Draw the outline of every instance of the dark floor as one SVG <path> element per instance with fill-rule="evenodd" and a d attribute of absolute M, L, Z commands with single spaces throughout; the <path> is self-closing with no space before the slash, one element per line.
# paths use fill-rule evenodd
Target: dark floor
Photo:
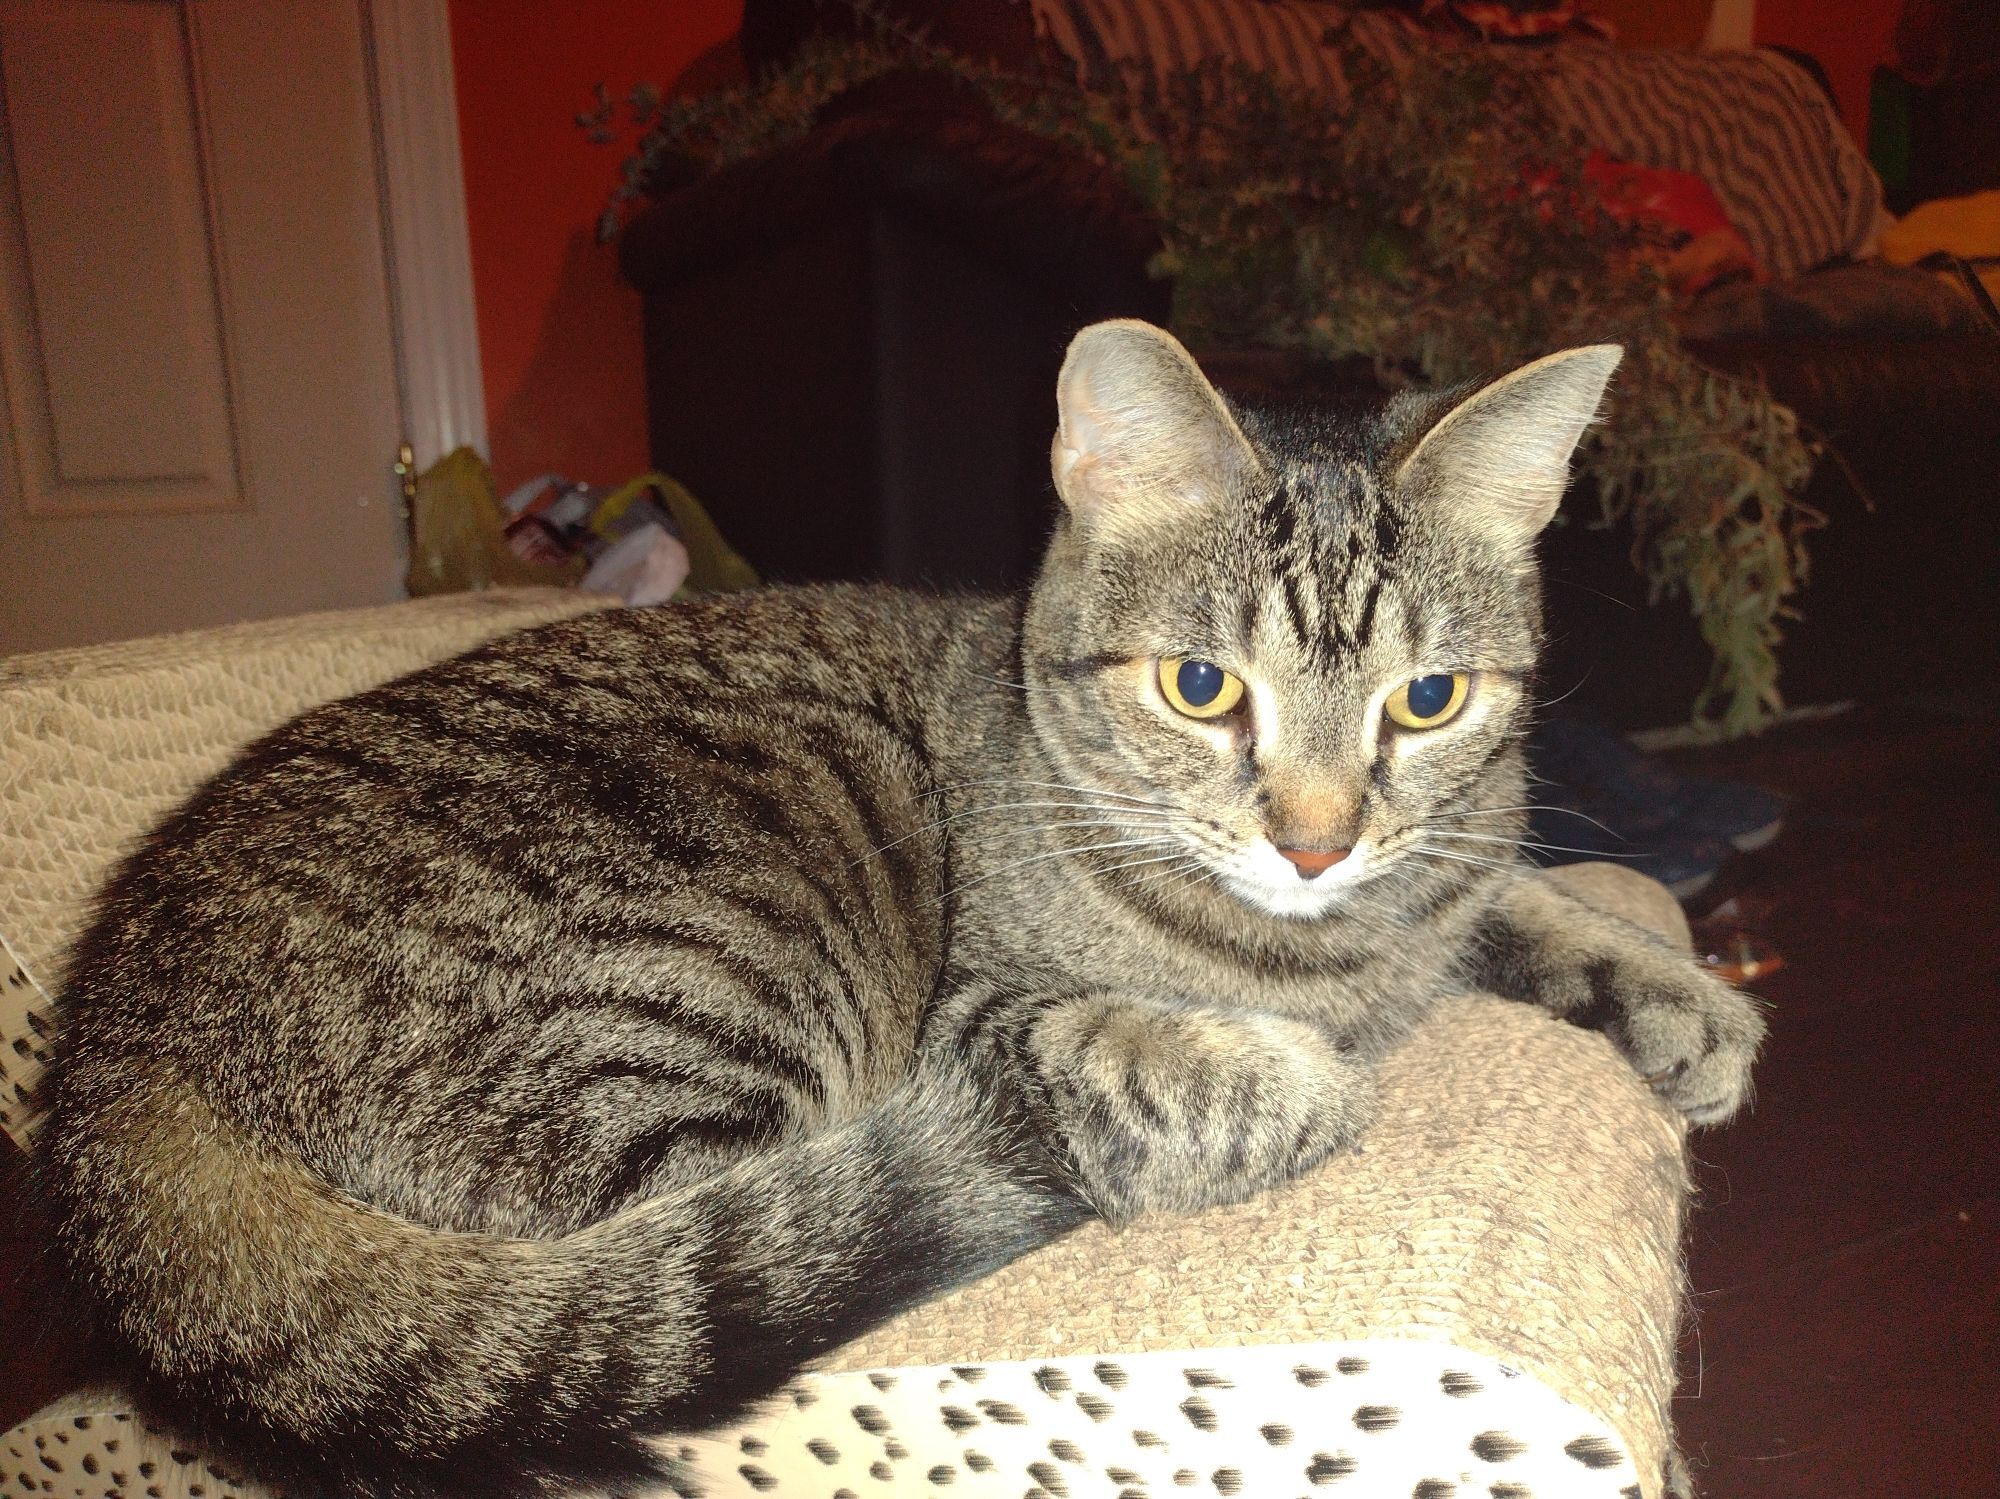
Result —
<path fill-rule="evenodd" d="M 1691 761 L 1798 795 L 1785 835 L 1735 868 L 1701 905 L 1741 889 L 1773 902 L 1768 928 L 1787 966 L 1752 986 L 1774 1006 L 1754 1113 L 1695 1142 L 1703 1193 L 1689 1242 L 1694 1311 L 1685 1341 L 1678 1426 L 1701 1488 L 1719 1499 L 1829 1499 L 1852 1495 L 1972 1499 L 2000 1495 L 2000 718 L 1877 708 L 1854 718 L 1784 732 Z"/>
<path fill-rule="evenodd" d="M 1701 1490 L 1715 1499 L 1989 1499 L 2000 1494 L 2000 718 L 1879 707 L 1845 719 L 1782 730 L 1750 745 L 1683 756 L 1689 766 L 1760 781 L 1798 797 L 1784 837 L 1732 867 L 1696 909 L 1737 893 L 1771 903 L 1765 930 L 1786 960 L 1783 969 L 1753 986 L 1774 1006 L 1755 1113 L 1695 1141 L 1702 1192 L 1689 1243 L 1693 1306 L 1677 1420 Z M 16 1282 L 33 1233 L 8 1217 L 0 1267 L 0 1429 L 65 1387 L 60 1338 L 36 1348 L 25 1336 L 33 1314 Z M 17 1160 L 7 1152 L 0 1202 L 15 1198 Z"/>

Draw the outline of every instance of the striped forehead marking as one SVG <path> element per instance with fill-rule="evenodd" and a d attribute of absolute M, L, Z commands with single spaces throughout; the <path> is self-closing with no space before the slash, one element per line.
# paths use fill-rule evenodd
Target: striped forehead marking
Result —
<path fill-rule="evenodd" d="M 1330 670 L 1342 659 L 1368 647 L 1375 634 L 1382 594 L 1403 536 L 1403 525 L 1364 469 L 1348 465 L 1339 476 L 1340 505 L 1337 512 L 1321 498 L 1321 488 L 1296 474 L 1280 472 L 1258 515 L 1261 539 L 1269 550 L 1276 593 L 1284 619 L 1299 646 L 1320 670 Z M 1246 603 L 1246 632 L 1255 609 Z"/>

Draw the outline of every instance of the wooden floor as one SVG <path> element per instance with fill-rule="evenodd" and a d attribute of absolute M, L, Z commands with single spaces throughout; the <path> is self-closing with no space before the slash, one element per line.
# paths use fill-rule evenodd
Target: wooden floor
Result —
<path fill-rule="evenodd" d="M 1798 798 L 1781 839 L 1732 867 L 1698 907 L 1737 893 L 1770 902 L 1767 928 L 1786 966 L 1755 986 L 1772 1005 L 1772 1034 L 1753 1115 L 1695 1140 L 1701 1195 L 1689 1242 L 1692 1299 L 1677 1420 L 1700 1491 L 1717 1499 L 1989 1499 L 2000 1494 L 2000 718 L 1912 706 L 1780 731 L 1752 745 L 1682 757 L 1692 767 L 1759 780 Z M 0 1267 L 0 1428 L 12 1423 L 70 1382 L 61 1331 L 36 1343 L 18 1275 L 36 1240 L 33 1224 L 8 1217 Z M 0 1195 L 18 1199 L 17 1160 L 7 1154 Z"/>
<path fill-rule="evenodd" d="M 1700 1488 L 1720 1499 L 1832 1499 L 1845 1495 L 1971 1499 L 2000 1495 L 2000 719 L 1912 707 L 1792 731 L 1694 760 L 1798 795 L 1783 837 L 1730 872 L 1709 901 L 1741 888 L 1774 904 L 1768 926 L 1787 966 L 1755 987 L 1774 1007 L 1754 1114 L 1695 1140 L 1702 1192 L 1688 1248 L 1692 1300 L 1677 1423 Z"/>

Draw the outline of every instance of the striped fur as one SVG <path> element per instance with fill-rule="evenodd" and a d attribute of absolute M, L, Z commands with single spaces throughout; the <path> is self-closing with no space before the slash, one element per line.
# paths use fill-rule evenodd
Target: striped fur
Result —
<path fill-rule="evenodd" d="M 1055 1238 L 1091 1216 L 1192 1209 L 1260 1191 L 1350 1144 L 1367 1120 L 1371 1068 L 1449 987 L 1486 976 L 1606 1028 L 1690 1111 L 1722 1118 L 1740 1097 L 1758 1025 L 1745 1002 L 1639 938 L 1599 923 L 1569 957 L 1560 912 L 1518 906 L 1511 862 L 1526 794 L 1517 746 L 1538 623 L 1526 528 L 1476 477 L 1504 455 L 1553 486 L 1610 368 L 1602 350 L 1541 363 L 1464 401 L 1408 400 L 1365 422 L 1231 410 L 1164 334 L 1117 323 L 1085 331 L 1066 366 L 1057 466 L 1072 507 L 1026 600 L 946 599 L 865 587 L 792 590 L 590 616 L 524 633 L 300 718 L 254 746 L 164 824 L 113 880 L 71 966 L 39 1167 L 66 1283 L 127 1376 L 188 1431 L 308 1494 L 541 1494 L 674 1472 L 645 1439 L 731 1417 L 841 1339 Z M 1152 680 L 1158 656 L 1200 652 L 1251 678 L 1258 711 L 1223 738 L 1167 711 Z M 1425 668 L 1477 671 L 1478 696 L 1454 728 L 1399 740 L 1373 718 L 1384 686 Z M 1339 827 L 1356 870 L 1311 899 L 1269 877 L 1272 841 Z"/>

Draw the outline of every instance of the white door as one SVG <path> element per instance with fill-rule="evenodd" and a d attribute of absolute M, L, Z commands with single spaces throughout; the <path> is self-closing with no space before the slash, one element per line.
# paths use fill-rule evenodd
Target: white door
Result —
<path fill-rule="evenodd" d="M 0 654 L 391 599 L 400 594 L 404 533 L 392 467 L 402 427 L 365 0 L 0 0 L 0 398 L 7 442 L 0 452 Z"/>

